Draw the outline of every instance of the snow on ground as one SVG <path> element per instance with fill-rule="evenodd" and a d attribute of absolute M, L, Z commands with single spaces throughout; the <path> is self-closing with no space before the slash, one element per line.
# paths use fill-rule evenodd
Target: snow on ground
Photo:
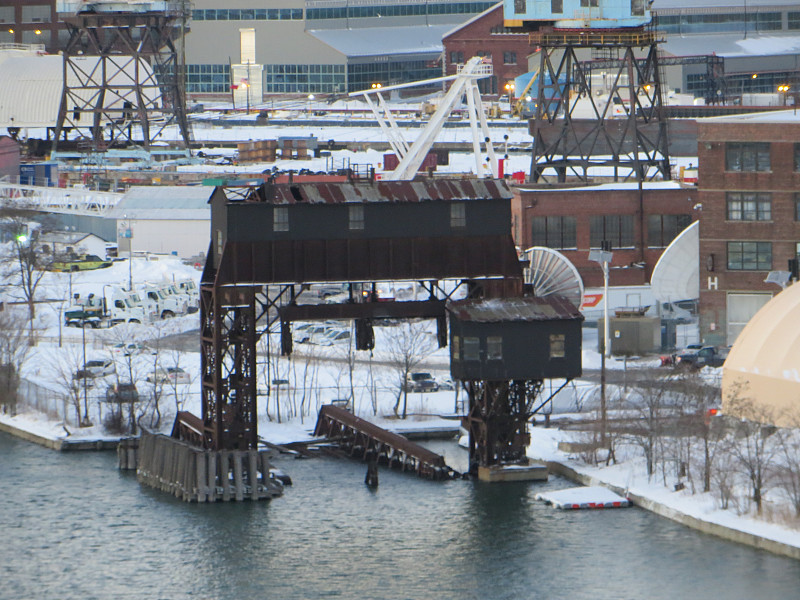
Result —
<path fill-rule="evenodd" d="M 528 450 L 528 456 L 536 460 L 560 462 L 580 473 L 593 477 L 598 481 L 624 489 L 628 492 L 662 504 L 682 513 L 706 522 L 715 523 L 731 529 L 748 533 L 800 548 L 800 532 L 794 529 L 756 519 L 746 515 L 739 515 L 732 511 L 720 509 L 714 493 L 691 493 L 688 488 L 678 491 L 664 485 L 659 474 L 648 480 L 644 460 L 630 460 L 608 466 L 590 466 L 577 457 L 558 450 L 558 442 L 572 440 L 571 432 L 550 428 L 533 427 L 531 431 L 532 440 Z M 673 479 L 668 485 L 677 483 Z"/>

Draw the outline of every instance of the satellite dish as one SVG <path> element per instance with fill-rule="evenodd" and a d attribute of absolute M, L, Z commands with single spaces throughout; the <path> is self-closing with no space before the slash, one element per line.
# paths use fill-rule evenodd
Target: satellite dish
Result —
<path fill-rule="evenodd" d="M 534 296 L 541 297 L 552 295 L 559 295 L 570 301 L 578 309 L 583 301 L 584 289 L 582 280 L 575 266 L 562 254 L 550 248 L 537 246 L 527 249 L 524 254 L 529 261 L 530 266 L 524 270 L 525 283 L 532 285 Z"/>
<path fill-rule="evenodd" d="M 651 288 L 654 295 L 660 302 L 672 302 L 684 300 L 693 300 L 699 298 L 699 221 L 695 221 L 681 232 L 666 248 L 654 267 L 651 277 Z"/>

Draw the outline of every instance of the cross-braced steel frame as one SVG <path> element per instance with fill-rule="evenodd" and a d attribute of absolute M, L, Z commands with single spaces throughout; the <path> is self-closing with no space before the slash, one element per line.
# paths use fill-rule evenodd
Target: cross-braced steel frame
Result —
<path fill-rule="evenodd" d="M 188 148 L 191 136 L 186 115 L 183 80 L 184 70 L 175 42 L 181 33 L 184 16 L 179 12 L 83 13 L 73 16 L 61 15 L 71 36 L 63 52 L 63 72 L 64 84 L 53 144 L 54 151 L 66 132 L 78 132 L 78 139 L 98 152 L 114 146 L 140 145 L 149 150 L 153 142 L 162 136 L 168 127 L 178 126 L 183 147 Z"/>
<path fill-rule="evenodd" d="M 667 121 L 662 102 L 662 77 L 658 54 L 658 41 L 653 30 L 635 29 L 618 31 L 552 32 L 531 34 L 531 44 L 541 47 L 536 108 L 530 131 L 534 138 L 530 174 L 531 180 L 548 182 L 554 169 L 557 182 L 565 182 L 569 176 L 583 182 L 590 179 L 590 170 L 596 167 L 609 167 L 613 169 L 614 179 L 644 181 L 656 178 L 670 179 Z M 610 76 L 610 94 L 601 96 L 594 94 L 591 83 L 591 68 L 579 60 L 577 53 L 581 49 L 616 52 L 620 56 Z M 590 125 L 577 126 L 576 108 L 581 100 L 590 106 Z M 647 53 L 643 60 L 636 57 L 636 50 Z"/>
<path fill-rule="evenodd" d="M 523 381 L 469 381 L 464 383 L 470 402 L 468 415 L 463 419 L 469 434 L 470 471 L 474 471 L 479 466 L 488 466 L 505 463 L 516 463 L 525 459 L 525 452 L 530 440 L 527 423 L 535 412 L 534 406 L 540 394 L 543 384 L 542 380 L 527 380 Z"/>

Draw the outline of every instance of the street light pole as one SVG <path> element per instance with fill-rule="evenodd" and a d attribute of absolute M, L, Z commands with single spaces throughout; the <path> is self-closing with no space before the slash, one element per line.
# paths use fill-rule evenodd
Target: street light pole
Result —
<path fill-rule="evenodd" d="M 601 250 L 590 250 L 589 260 L 600 264 L 603 272 L 604 291 L 603 298 L 604 307 L 603 312 L 604 329 L 603 334 L 603 351 L 601 355 L 601 395 L 600 399 L 601 421 L 601 445 L 606 446 L 607 428 L 606 378 L 606 371 L 605 366 L 606 358 L 610 356 L 609 331 L 609 317 L 608 310 L 609 304 L 608 293 L 609 271 L 609 265 L 613 258 L 610 241 L 604 239 L 601 243 Z"/>

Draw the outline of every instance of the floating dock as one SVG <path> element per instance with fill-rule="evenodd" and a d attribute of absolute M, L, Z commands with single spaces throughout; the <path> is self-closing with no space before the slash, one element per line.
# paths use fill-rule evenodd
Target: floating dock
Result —
<path fill-rule="evenodd" d="M 540 493 L 536 495 L 536 499 L 552 505 L 557 508 L 567 510 L 620 508 L 632 506 L 630 500 L 602 486 L 587 486 Z"/>
<path fill-rule="evenodd" d="M 405 471 L 413 471 L 422 477 L 438 480 L 452 477 L 455 472 L 446 465 L 443 457 L 410 441 L 403 436 L 386 430 L 370 422 L 360 418 L 345 409 L 332 405 L 323 405 L 320 410 L 314 433 L 315 437 L 324 437 L 337 444 L 351 455 L 366 460 L 376 460 L 382 464 Z"/>

